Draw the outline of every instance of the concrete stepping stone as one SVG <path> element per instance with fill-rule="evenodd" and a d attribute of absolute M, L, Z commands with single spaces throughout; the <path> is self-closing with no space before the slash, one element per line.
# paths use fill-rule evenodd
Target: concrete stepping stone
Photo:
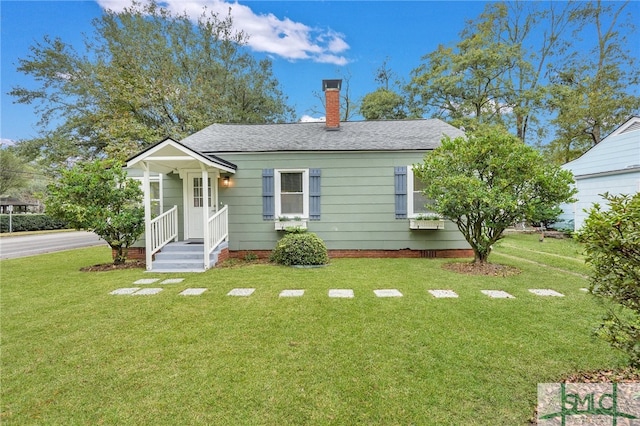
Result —
<path fill-rule="evenodd" d="M 514 296 L 504 291 L 500 290 L 481 290 L 482 293 L 490 297 L 491 298 L 515 298 Z"/>
<path fill-rule="evenodd" d="M 154 295 L 159 293 L 164 289 L 160 288 L 144 288 L 140 290 L 133 293 L 132 294 L 133 296 L 142 295 Z"/>
<path fill-rule="evenodd" d="M 304 294 L 305 290 L 293 289 L 289 289 L 287 290 L 282 290 L 280 294 L 279 293 L 279 297 L 302 297 Z"/>
<path fill-rule="evenodd" d="M 428 290 L 430 294 L 437 298 L 458 298 L 458 294 L 452 290 Z"/>
<path fill-rule="evenodd" d="M 188 288 L 179 293 L 179 295 L 188 296 L 198 296 L 203 294 L 207 289 L 208 288 Z"/>
<path fill-rule="evenodd" d="M 331 298 L 354 298 L 354 291 L 351 289 L 330 289 L 327 295 Z"/>
<path fill-rule="evenodd" d="M 374 290 L 375 295 L 380 298 L 393 297 L 403 297 L 402 293 L 396 289 L 381 289 L 377 290 Z"/>
<path fill-rule="evenodd" d="M 564 294 L 562 294 L 553 290 L 549 289 L 529 289 L 529 292 L 539 296 L 547 296 L 560 297 L 564 297 Z"/>
<path fill-rule="evenodd" d="M 123 288 L 117 289 L 109 293 L 109 294 L 114 295 L 130 295 L 141 289 L 139 287 L 135 287 L 133 288 Z"/>
<path fill-rule="evenodd" d="M 226 295 L 228 296 L 247 297 L 251 295 L 255 290 L 255 288 L 234 288 Z"/>
<path fill-rule="evenodd" d="M 140 279 L 134 282 L 134 284 L 142 285 L 147 284 L 151 284 L 155 283 L 160 280 L 156 278 L 150 278 L 146 279 Z"/>
<path fill-rule="evenodd" d="M 182 282 L 183 280 L 184 282 L 184 278 L 174 278 L 170 279 L 166 279 L 163 281 L 158 284 L 177 284 Z"/>

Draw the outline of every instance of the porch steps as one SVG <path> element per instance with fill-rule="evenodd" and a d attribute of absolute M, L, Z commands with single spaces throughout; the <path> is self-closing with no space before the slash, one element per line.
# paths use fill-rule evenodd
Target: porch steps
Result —
<path fill-rule="evenodd" d="M 203 259 L 204 247 L 201 241 L 190 240 L 171 243 L 163 247 L 161 251 L 156 254 L 152 266 L 151 272 L 165 273 L 200 272 L 205 272 Z M 210 267 L 214 267 L 217 262 L 219 254 L 224 248 L 228 247 L 228 242 L 223 242 L 210 254 Z"/>

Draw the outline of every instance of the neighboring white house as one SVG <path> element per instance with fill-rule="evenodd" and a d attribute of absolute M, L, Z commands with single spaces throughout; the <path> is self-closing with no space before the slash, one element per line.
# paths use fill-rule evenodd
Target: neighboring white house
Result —
<path fill-rule="evenodd" d="M 586 210 L 590 209 L 594 204 L 607 205 L 601 195 L 607 192 L 612 195 L 627 194 L 634 194 L 640 191 L 640 116 L 634 116 L 580 157 L 562 166 L 562 167 L 573 172 L 578 192 L 575 197 L 576 203 L 562 205 L 563 212 L 559 219 L 569 224 L 573 223 L 574 230 L 578 230 L 582 227 L 587 216 Z"/>

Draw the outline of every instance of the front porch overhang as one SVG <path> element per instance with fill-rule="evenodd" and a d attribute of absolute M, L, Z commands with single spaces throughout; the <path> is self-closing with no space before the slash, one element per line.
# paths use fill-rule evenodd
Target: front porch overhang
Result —
<path fill-rule="evenodd" d="M 169 233 L 160 241 L 156 242 L 155 228 L 159 228 L 155 222 L 160 216 L 152 221 L 151 204 L 150 173 L 178 173 L 182 176 L 182 172 L 198 170 L 202 179 L 202 194 L 209 193 L 208 182 L 211 175 L 220 177 L 221 173 L 235 174 L 237 166 L 218 157 L 201 153 L 190 148 L 172 139 L 168 138 L 148 148 L 125 162 L 128 169 L 140 169 L 144 172 L 143 183 L 145 218 L 145 239 L 147 270 L 151 270 L 152 256 L 166 244 L 178 238 L 177 231 Z M 226 207 L 223 211 L 224 224 L 216 225 L 219 215 L 209 216 L 209 204 L 208 197 L 204 196 L 202 200 L 202 221 L 204 248 L 203 268 L 208 270 L 209 264 L 209 255 L 218 243 L 216 239 L 218 234 L 222 234 L 226 240 L 228 233 L 228 223 Z M 160 225 L 160 228 L 174 228 L 173 222 L 177 220 L 177 212 L 172 216 L 167 217 L 168 225 Z M 216 226 L 225 228 L 221 231 L 216 233 Z M 164 221 L 164 215 L 160 215 Z M 174 219 L 168 219 L 174 215 Z M 151 225 L 155 226 L 153 231 Z"/>
<path fill-rule="evenodd" d="M 213 155 L 207 155 L 194 150 L 170 138 L 168 138 L 139 153 L 127 160 L 126 167 L 132 169 L 140 169 L 160 173 L 177 173 L 183 169 L 218 169 L 219 171 L 233 174 L 238 169 L 236 165 Z"/>

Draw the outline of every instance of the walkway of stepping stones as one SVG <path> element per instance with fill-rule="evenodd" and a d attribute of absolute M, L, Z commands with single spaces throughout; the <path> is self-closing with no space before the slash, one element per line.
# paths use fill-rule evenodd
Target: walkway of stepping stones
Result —
<path fill-rule="evenodd" d="M 109 294 L 116 295 L 153 295 L 162 292 L 164 287 L 128 287 L 114 290 Z M 181 283 L 184 279 L 182 278 L 175 278 L 162 280 L 158 279 L 141 279 L 134 282 L 133 285 L 149 285 L 154 284 L 158 285 L 175 284 Z M 328 297 L 333 298 L 345 298 L 350 299 L 355 297 L 354 289 L 330 289 L 328 292 Z M 373 291 L 376 297 L 383 298 L 394 298 L 403 297 L 403 295 L 398 289 L 380 289 Z M 427 290 L 435 298 L 458 298 L 458 294 L 454 290 L 440 289 Z M 512 299 L 516 297 L 503 290 L 480 290 L 481 293 L 491 298 L 499 298 Z M 244 297 L 250 296 L 255 292 L 256 288 L 235 288 L 227 293 L 227 296 Z M 539 296 L 564 297 L 564 294 L 551 289 L 529 289 L 530 293 Z M 287 289 L 280 292 L 279 297 L 283 298 L 298 297 L 302 297 L 306 291 L 302 289 Z M 179 295 L 186 296 L 198 296 L 203 294 L 208 288 L 188 288 L 179 293 Z M 587 289 L 579 289 L 583 291 L 587 291 Z"/>

